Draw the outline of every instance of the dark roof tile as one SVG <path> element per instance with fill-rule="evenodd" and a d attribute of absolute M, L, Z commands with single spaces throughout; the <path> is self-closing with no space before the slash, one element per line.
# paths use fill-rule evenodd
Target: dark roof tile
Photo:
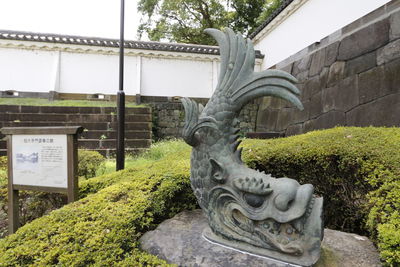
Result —
<path fill-rule="evenodd" d="M 27 40 L 30 41 L 46 42 L 79 45 L 87 45 L 107 47 L 119 47 L 119 40 L 94 37 L 89 37 L 65 35 L 41 33 L 24 32 L 18 31 L 0 30 L 0 39 L 22 40 L 21 41 Z M 124 47 L 129 48 L 149 50 L 154 50 L 178 52 L 193 53 L 204 54 L 219 55 L 219 48 L 215 46 L 198 45 L 192 44 L 168 43 L 157 42 L 137 41 L 130 41 L 128 40 L 124 42 Z M 256 51 L 256 58 L 264 58 L 260 51 Z"/>

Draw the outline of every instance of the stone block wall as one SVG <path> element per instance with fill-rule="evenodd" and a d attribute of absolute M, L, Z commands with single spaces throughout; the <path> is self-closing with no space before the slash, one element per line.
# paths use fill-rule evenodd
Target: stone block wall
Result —
<path fill-rule="evenodd" d="M 29 127 L 52 126 L 81 126 L 85 128 L 84 132 L 79 136 L 78 143 L 79 148 L 90 150 L 94 150 L 108 157 L 115 154 L 117 121 L 116 114 L 116 108 L 112 107 L 73 107 L 51 106 L 30 106 L 8 105 L 0 105 L 0 128 L 5 127 Z M 152 134 L 151 131 L 151 109 L 147 107 L 135 107 L 133 108 L 126 108 L 125 123 L 125 148 L 126 152 L 136 154 L 150 147 Z M 0 156 L 6 155 L 7 151 L 6 141 L 4 139 L 4 135 L 0 134 Z"/>
<path fill-rule="evenodd" d="M 257 131 L 284 133 L 288 135 L 298 134 L 317 129 L 324 129 L 336 126 L 400 126 L 400 1 L 393 1 L 380 8 L 329 36 L 294 55 L 273 67 L 290 72 L 299 80 L 298 87 L 302 92 L 301 99 L 305 109 L 301 112 L 283 100 L 272 98 L 263 98 L 257 117 Z"/>
<path fill-rule="evenodd" d="M 165 101 L 167 102 L 156 102 L 150 103 L 152 110 L 153 118 L 152 131 L 154 140 L 168 139 L 173 138 L 181 138 L 181 134 L 184 124 L 184 113 L 182 104 L 179 102 Z"/>
<path fill-rule="evenodd" d="M 172 138 L 181 138 L 181 135 L 184 124 L 184 115 L 185 117 L 183 106 L 178 99 L 166 97 L 148 97 L 142 96 L 141 98 L 142 102 L 152 106 L 153 122 L 153 139 L 156 140 Z M 246 105 L 242 110 L 239 117 L 241 134 L 244 136 L 246 133 L 255 131 L 258 109 L 259 105 L 258 102 L 253 102 Z M 195 101 L 204 105 L 204 107 L 207 103 L 208 99 L 194 99 Z"/>

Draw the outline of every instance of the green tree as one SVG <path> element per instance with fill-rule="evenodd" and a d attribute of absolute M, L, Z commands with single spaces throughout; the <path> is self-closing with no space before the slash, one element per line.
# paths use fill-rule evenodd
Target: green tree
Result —
<path fill-rule="evenodd" d="M 234 12 L 232 20 L 229 26 L 235 30 L 235 31 L 240 32 L 245 35 L 247 35 L 259 25 L 258 18 L 263 11 L 265 6 L 266 0 L 235 0 L 231 1 L 231 5 L 235 12 Z"/>
<path fill-rule="evenodd" d="M 229 27 L 236 31 L 247 35 L 263 22 L 259 18 L 260 14 L 265 14 L 265 9 L 276 8 L 282 0 L 223 0 L 219 1 L 213 0 L 140 0 L 138 3 L 138 10 L 142 15 L 142 22 L 138 30 L 139 37 L 146 32 L 150 40 L 157 41 L 165 39 L 174 42 L 204 44 L 215 44 L 214 40 L 203 32 L 205 28 L 214 28 L 221 29 L 225 27 Z"/>
<path fill-rule="evenodd" d="M 267 20 L 269 16 L 271 16 L 274 11 L 282 4 L 283 0 L 268 0 L 264 2 L 262 10 L 255 22 L 257 26 L 261 25 L 263 22 Z"/>

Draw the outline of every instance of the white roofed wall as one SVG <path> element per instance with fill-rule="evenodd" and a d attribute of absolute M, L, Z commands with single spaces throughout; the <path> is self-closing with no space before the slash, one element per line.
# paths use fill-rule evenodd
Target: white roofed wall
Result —
<path fill-rule="evenodd" d="M 18 32 L 14 33 L 0 30 L 0 91 L 36 92 L 45 93 L 52 91 L 59 93 L 84 94 L 101 94 L 114 95 L 118 91 L 119 49 L 116 40 L 97 39 L 81 37 L 76 37 Z M 128 41 L 125 49 L 124 90 L 127 95 L 155 96 L 172 97 L 177 96 L 199 98 L 210 98 L 216 86 L 219 68 L 219 57 L 217 47 L 209 46 Z M 256 60 L 256 69 L 260 69 L 262 60 L 259 56 Z"/>

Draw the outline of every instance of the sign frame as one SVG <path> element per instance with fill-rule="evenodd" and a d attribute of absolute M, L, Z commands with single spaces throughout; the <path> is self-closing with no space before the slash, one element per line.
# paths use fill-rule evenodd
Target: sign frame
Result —
<path fill-rule="evenodd" d="M 68 203 L 75 202 L 78 198 L 78 179 L 77 175 L 78 161 L 78 134 L 82 133 L 84 128 L 80 126 L 68 126 L 64 127 L 5 127 L 0 130 L 6 136 L 7 142 L 8 174 L 8 207 L 9 229 L 9 233 L 14 233 L 18 228 L 20 224 L 19 219 L 19 190 L 28 190 L 53 193 L 62 193 L 67 195 L 68 199 Z M 67 188 L 49 187 L 43 186 L 21 185 L 13 184 L 13 152 L 12 141 L 13 135 L 29 135 L 33 136 L 38 135 L 66 135 L 67 141 Z"/>

